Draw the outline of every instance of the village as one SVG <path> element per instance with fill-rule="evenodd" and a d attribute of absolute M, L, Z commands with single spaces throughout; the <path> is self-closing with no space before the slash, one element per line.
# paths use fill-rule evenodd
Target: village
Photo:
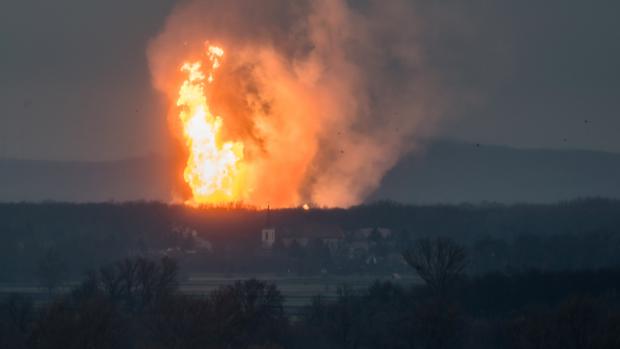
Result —
<path fill-rule="evenodd" d="M 173 228 L 173 233 L 179 236 L 178 244 L 161 249 L 150 249 L 148 255 L 173 257 L 192 270 L 197 272 L 210 270 L 212 266 L 229 267 L 231 272 L 255 271 L 274 272 L 304 275 L 317 274 L 386 273 L 397 279 L 401 273 L 409 271 L 408 266 L 402 256 L 402 251 L 409 244 L 410 238 L 408 232 L 396 232 L 386 227 L 369 227 L 347 231 L 337 226 L 320 224 L 292 226 L 270 224 L 258 231 L 250 238 L 241 243 L 229 243 L 220 239 L 216 241 L 208 239 L 193 228 L 177 226 Z"/>

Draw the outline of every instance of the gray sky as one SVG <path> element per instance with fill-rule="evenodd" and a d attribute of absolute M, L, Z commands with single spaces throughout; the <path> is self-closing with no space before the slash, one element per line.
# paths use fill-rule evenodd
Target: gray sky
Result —
<path fill-rule="evenodd" d="M 597 149 L 620 152 L 620 34 L 620 2 L 609 0 L 494 1 L 490 0 L 436 1 L 419 1 L 428 21 L 422 36 L 429 56 L 445 83 L 463 103 L 456 103 L 439 127 L 436 136 L 477 142 L 532 147 L 558 147 Z M 151 87 L 145 52 L 147 41 L 157 33 L 174 4 L 173 0 L 96 1 L 92 0 L 3 0 L 0 7 L 0 157 L 96 160 L 113 159 L 153 152 L 166 153 L 166 103 Z"/>

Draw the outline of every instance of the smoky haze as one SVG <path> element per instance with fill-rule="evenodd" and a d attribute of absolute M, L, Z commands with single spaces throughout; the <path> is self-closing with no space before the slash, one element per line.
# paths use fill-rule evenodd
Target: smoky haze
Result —
<path fill-rule="evenodd" d="M 617 19 L 620 3 L 610 0 L 582 1 L 578 0 L 520 1 L 440 1 L 414 0 L 416 15 L 407 24 L 421 28 L 415 44 L 424 47 L 426 62 L 450 89 L 460 91 L 451 94 L 451 102 L 457 98 L 477 103 L 475 109 L 445 106 L 450 111 L 436 130 L 441 137 L 490 144 L 545 148 L 576 148 L 619 152 L 620 148 L 616 130 L 620 127 L 618 96 L 620 92 L 620 26 Z M 150 152 L 164 154 L 170 149 L 164 138 L 169 133 L 163 118 L 168 103 L 154 92 L 151 86 L 146 55 L 146 43 L 161 30 L 173 7 L 180 2 L 172 0 L 148 0 L 87 2 L 74 0 L 40 1 L 4 1 L 0 11 L 0 40 L 3 50 L 0 60 L 0 102 L 2 113 L 0 120 L 0 156 L 44 160 L 80 160 L 95 161 L 125 158 Z M 268 27 L 282 25 L 286 13 L 280 10 Z M 363 12 L 365 0 L 349 1 Z M 265 28 L 251 28 L 254 35 Z"/>
<path fill-rule="evenodd" d="M 417 139 L 432 129 L 446 100 L 439 80 L 426 60 L 424 51 L 418 44 L 423 31 L 410 1 L 370 1 L 353 7 L 345 1 L 312 0 L 291 2 L 282 0 L 256 1 L 241 0 L 224 2 L 195 0 L 178 6 L 169 17 L 163 30 L 149 45 L 148 54 L 154 85 L 169 96 L 171 103 L 176 100 L 179 64 L 202 51 L 205 41 L 222 46 L 227 53 L 208 97 L 213 110 L 224 119 L 224 138 L 244 141 L 244 161 L 250 169 L 250 189 L 243 201 L 251 204 L 294 205 L 306 202 L 330 206 L 349 206 L 358 203 L 378 185 L 384 173 L 397 163 L 400 157 L 414 148 Z M 173 130 L 175 117 L 173 109 L 170 118 Z"/>
<path fill-rule="evenodd" d="M 415 74 L 401 76 L 417 78 L 417 88 L 428 87 L 428 91 L 410 97 L 420 99 L 430 96 L 428 107 L 433 109 L 413 131 L 425 136 L 463 140 L 468 142 L 534 148 L 588 149 L 618 152 L 620 147 L 617 131 L 620 127 L 618 96 L 620 92 L 620 27 L 617 18 L 620 2 L 607 0 L 585 2 L 577 0 L 523 1 L 437 1 L 383 2 L 391 8 L 404 7 L 403 13 L 411 13 L 410 21 L 400 10 L 394 21 L 379 21 L 390 8 L 378 8 L 368 1 L 353 0 L 339 6 L 356 16 L 347 23 L 371 22 L 371 28 L 382 27 L 376 33 L 391 33 L 398 24 L 407 33 L 365 40 L 379 48 L 412 35 L 410 50 L 421 57 L 417 66 L 428 83 Z M 25 0 L 4 2 L 0 11 L 0 40 L 3 50 L 0 60 L 0 158 L 94 161 L 123 159 L 152 153 L 164 155 L 178 152 L 169 145 L 170 130 L 164 118 L 171 99 L 153 90 L 146 52 L 148 41 L 164 30 L 167 17 L 190 6 L 201 7 L 190 1 L 150 0 L 91 2 L 68 0 L 49 2 Z M 293 33 L 303 39 L 305 34 L 297 23 L 306 23 L 311 13 L 311 2 L 303 1 L 274 8 L 275 2 L 260 2 L 261 6 L 235 2 L 212 5 L 222 13 L 202 13 L 198 15 L 220 24 L 219 28 L 202 22 L 195 25 L 222 34 L 219 40 L 255 41 L 259 39 L 290 61 L 296 52 L 308 53 L 307 39 L 292 40 Z M 300 188 L 295 194 L 299 199 L 311 198 L 318 169 L 337 178 L 349 165 L 343 162 L 326 166 L 321 163 L 351 152 L 351 144 L 338 141 L 338 128 L 324 122 L 314 144 L 299 152 L 317 153 L 304 177 L 296 174 L 294 184 Z M 369 76 L 376 80 L 376 68 L 385 63 L 377 53 L 365 57 L 350 55 L 372 51 L 356 50 L 347 44 L 341 49 L 358 69 L 369 67 Z M 250 129 L 242 113 L 217 110 L 226 120 L 226 132 L 236 135 Z M 416 145 L 420 134 L 415 134 L 400 148 L 403 137 L 386 143 L 398 150 L 384 161 L 393 162 L 392 156 Z M 367 113 L 382 131 L 389 130 L 382 123 L 388 112 Z M 374 104 L 378 96 L 390 96 L 382 90 L 384 83 L 373 84 L 370 99 Z M 184 28 L 185 32 L 200 45 L 208 33 Z M 352 130 L 367 129 L 367 118 L 358 118 Z M 383 73 L 389 75 L 397 64 L 387 64 Z M 232 89 L 222 89 L 222 98 L 230 98 Z M 240 9 L 246 11 L 243 24 L 233 22 L 241 18 Z M 390 79 L 398 87 L 400 81 L 391 74 Z M 488 167 L 501 166 L 499 162 L 488 162 Z M 375 162 L 380 155 L 372 154 L 368 158 Z M 281 200 L 294 200 L 289 195 Z"/>

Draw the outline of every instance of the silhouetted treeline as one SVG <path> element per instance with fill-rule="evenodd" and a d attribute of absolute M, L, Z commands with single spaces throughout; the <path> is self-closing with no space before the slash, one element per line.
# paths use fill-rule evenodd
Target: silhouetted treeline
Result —
<path fill-rule="evenodd" d="M 573 270 L 620 266 L 620 201 L 600 199 L 585 199 L 551 205 L 498 205 L 494 204 L 414 206 L 386 202 L 343 209 L 288 209 L 265 211 L 236 207 L 192 209 L 188 207 L 158 203 L 97 204 L 25 203 L 0 205 L 0 281 L 22 281 L 43 280 L 50 286 L 65 280 L 77 279 L 86 270 L 127 256 L 165 254 L 175 256 L 184 269 L 217 272 L 245 272 L 268 271 L 307 273 L 331 272 L 338 273 L 399 272 L 406 268 L 402 261 L 395 263 L 393 256 L 401 253 L 414 239 L 425 236 L 447 236 L 465 246 L 470 257 L 469 272 L 536 268 L 548 270 Z M 258 255 L 256 251 L 260 246 L 259 231 L 268 224 L 289 227 L 312 225 L 336 226 L 346 233 L 365 228 L 388 228 L 394 233 L 387 239 L 368 242 L 370 246 L 361 256 L 339 252 L 328 255 L 324 245 L 313 242 L 303 249 L 293 246 L 267 257 Z M 191 230 L 211 244 L 208 253 L 199 252 L 192 255 L 184 251 L 195 252 L 195 241 L 182 230 Z"/>
<path fill-rule="evenodd" d="M 574 348 L 617 348 L 620 342 L 620 300 L 618 296 L 620 270 L 600 272 L 566 273 L 550 273 L 528 272 L 513 274 L 499 273 L 481 276 L 472 280 L 464 280 L 450 297 L 439 297 L 427 287 L 404 288 L 390 283 L 376 283 L 364 292 L 355 293 L 343 288 L 336 301 L 327 302 L 319 297 L 306 310 L 303 320 L 294 327 L 297 338 L 295 347 L 304 348 L 445 348 L 505 348 L 524 349 L 543 348 L 547 349 Z M 541 282 L 542 276 L 550 279 Z"/>
<path fill-rule="evenodd" d="M 620 343 L 620 270 L 569 272 L 500 272 L 470 277 L 456 271 L 454 281 L 442 290 L 430 284 L 405 287 L 388 282 L 376 283 L 365 290 L 356 292 L 343 285 L 335 299 L 316 298 L 298 314 L 288 314 L 283 305 L 284 297 L 274 285 L 256 280 L 239 281 L 213 291 L 207 295 L 191 297 L 178 292 L 178 272 L 175 262 L 166 258 L 156 261 L 134 257 L 110 264 L 88 274 L 85 280 L 68 294 L 60 295 L 51 303 L 36 305 L 23 296 L 15 295 L 0 302 L 0 348 L 61 348 L 65 349 L 100 348 L 162 348 L 336 348 L 340 349 L 393 348 L 464 349 L 506 348 L 510 349 L 555 348 L 618 348 Z M 434 256 L 444 256 L 434 250 L 428 250 Z"/>
<path fill-rule="evenodd" d="M 68 294 L 59 296 L 50 303 L 36 308 L 31 301 L 20 295 L 11 296 L 0 304 L 0 348 L 56 348 L 60 349 L 109 348 L 246 348 L 256 345 L 267 347 L 271 344 L 284 343 L 289 323 L 284 313 L 282 295 L 273 285 L 253 280 L 244 281 L 221 287 L 204 297 L 192 297 L 178 293 L 178 272 L 175 262 L 166 258 L 156 261 L 133 257 L 103 267 L 89 274 L 85 280 Z"/>

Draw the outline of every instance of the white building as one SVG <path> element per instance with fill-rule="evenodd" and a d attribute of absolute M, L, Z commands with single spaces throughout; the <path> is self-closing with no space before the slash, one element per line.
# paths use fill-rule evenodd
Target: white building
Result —
<path fill-rule="evenodd" d="M 329 226 L 314 224 L 306 224 L 300 227 L 294 227 L 278 228 L 278 233 L 276 236 L 276 228 L 263 228 L 261 231 L 261 244 L 263 248 L 272 248 L 277 240 L 283 247 L 288 248 L 295 243 L 301 247 L 308 247 L 315 241 L 319 241 L 329 248 L 331 253 L 335 253 L 343 241 L 344 234 L 340 228 L 335 226 Z"/>
<path fill-rule="evenodd" d="M 263 247 L 266 248 L 271 248 L 275 242 L 276 240 L 276 229 L 274 228 L 263 228 L 261 232 L 261 242 Z"/>

